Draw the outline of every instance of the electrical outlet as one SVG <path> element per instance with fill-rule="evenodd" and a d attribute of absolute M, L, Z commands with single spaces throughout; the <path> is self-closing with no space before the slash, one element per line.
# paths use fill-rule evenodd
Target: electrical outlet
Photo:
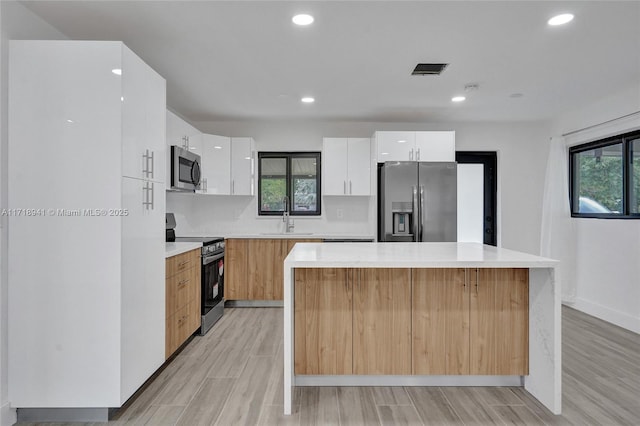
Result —
<path fill-rule="evenodd" d="M 342 219 L 343 217 L 343 209 L 337 209 L 336 211 L 336 215 L 338 219 Z"/>

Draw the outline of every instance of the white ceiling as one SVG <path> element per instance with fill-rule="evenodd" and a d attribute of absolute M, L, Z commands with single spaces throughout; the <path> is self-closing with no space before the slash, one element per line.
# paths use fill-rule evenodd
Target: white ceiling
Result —
<path fill-rule="evenodd" d="M 542 120 L 640 83 L 640 1 L 494 1 L 371 1 L 276 2 L 272 1 L 24 1 L 24 5 L 72 39 L 122 40 L 167 80 L 168 106 L 191 121 L 272 119 L 374 121 L 493 121 Z M 451 64 L 441 76 L 410 76 L 417 62 L 445 62 Z M 569 11 L 575 14 L 574 22 L 561 27 L 547 27 L 546 20 L 554 14 Z M 301 11 L 315 15 L 315 23 L 309 27 L 296 27 L 290 18 Z M 451 96 L 462 93 L 466 83 L 477 83 L 480 89 L 467 93 L 467 102 L 453 105 Z M 299 103 L 302 95 L 315 96 L 316 103 L 309 105 Z M 522 98 L 509 97 L 521 92 Z"/>

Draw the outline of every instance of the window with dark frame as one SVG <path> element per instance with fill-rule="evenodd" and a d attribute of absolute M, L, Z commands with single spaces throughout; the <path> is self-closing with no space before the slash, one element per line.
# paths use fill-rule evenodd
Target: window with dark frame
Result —
<path fill-rule="evenodd" d="M 291 216 L 317 216 L 321 214 L 321 196 L 320 191 L 321 185 L 320 160 L 321 156 L 320 152 L 258 152 L 258 214 L 266 216 L 282 216 L 285 208 L 285 196 L 288 201 L 289 212 Z"/>
<path fill-rule="evenodd" d="M 574 217 L 611 218 L 640 219 L 640 131 L 637 131 L 569 148 L 570 190 L 571 214 Z"/>

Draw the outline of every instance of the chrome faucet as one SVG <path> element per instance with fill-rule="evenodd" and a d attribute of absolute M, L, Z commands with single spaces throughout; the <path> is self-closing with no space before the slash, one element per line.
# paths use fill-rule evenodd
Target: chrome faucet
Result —
<path fill-rule="evenodd" d="M 285 195 L 283 198 L 284 206 L 283 217 L 283 221 L 285 224 L 285 233 L 289 233 L 293 230 L 295 225 L 293 221 L 294 220 L 290 218 L 289 203 L 289 198 Z"/>

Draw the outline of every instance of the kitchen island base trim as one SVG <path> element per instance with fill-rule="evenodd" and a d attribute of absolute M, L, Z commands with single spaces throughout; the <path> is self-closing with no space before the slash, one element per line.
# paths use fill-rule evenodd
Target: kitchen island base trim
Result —
<path fill-rule="evenodd" d="M 449 386 L 464 387 L 481 386 L 504 387 L 522 387 L 524 383 L 523 376 L 428 376 L 400 375 L 346 375 L 326 376 L 307 375 L 301 376 L 299 375 L 294 378 L 294 386 L 413 386 L 431 386 L 444 387 Z"/>

